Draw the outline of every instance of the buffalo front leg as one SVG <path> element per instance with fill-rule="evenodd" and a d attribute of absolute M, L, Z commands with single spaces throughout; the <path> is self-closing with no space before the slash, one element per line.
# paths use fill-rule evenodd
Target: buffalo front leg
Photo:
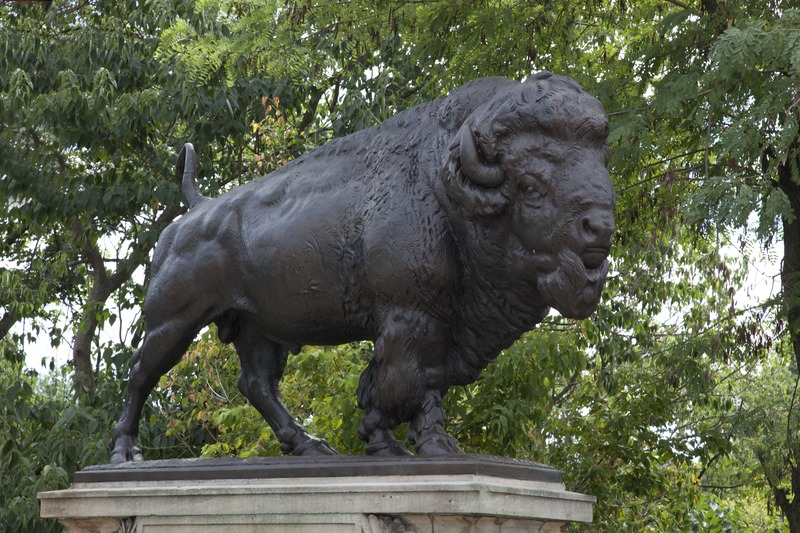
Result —
<path fill-rule="evenodd" d="M 382 330 L 375 342 L 375 357 L 361 377 L 358 394 L 359 406 L 366 412 L 358 435 L 367 443 L 366 452 L 371 455 L 405 455 L 410 453 L 393 435 L 394 428 L 401 423 L 412 420 L 411 440 L 420 455 L 450 453 L 456 453 L 460 451 L 454 439 L 445 433 L 443 428 L 445 415 L 441 407 L 441 390 L 446 390 L 446 358 L 450 332 L 445 324 L 420 310 L 397 309 L 387 313 Z"/>
<path fill-rule="evenodd" d="M 408 439 L 415 447 L 417 454 L 422 455 L 445 455 L 455 453 L 463 453 L 455 439 L 445 432 L 446 414 L 441 405 L 441 400 L 443 393 L 437 390 L 430 390 L 426 394 L 422 409 L 412 420 Z"/>
<path fill-rule="evenodd" d="M 337 453 L 327 441 L 311 436 L 294 418 L 280 399 L 279 382 L 283 376 L 288 355 L 288 349 L 283 345 L 270 341 L 254 326 L 242 319 L 240 329 L 233 342 L 241 361 L 241 372 L 237 385 L 241 392 L 259 412 L 274 431 L 280 443 L 282 453 L 294 455 L 333 455 Z"/>
<path fill-rule="evenodd" d="M 380 382 L 386 373 L 376 356 L 361 375 L 358 391 L 358 404 L 365 412 L 359 431 L 359 437 L 366 442 L 366 451 L 367 455 L 384 456 L 403 456 L 412 454 L 400 441 L 395 438 L 393 430 L 401 421 L 400 416 L 393 414 L 391 399 L 387 399 L 385 395 L 380 393 Z M 378 342 L 376 342 L 376 355 L 378 351 Z"/>

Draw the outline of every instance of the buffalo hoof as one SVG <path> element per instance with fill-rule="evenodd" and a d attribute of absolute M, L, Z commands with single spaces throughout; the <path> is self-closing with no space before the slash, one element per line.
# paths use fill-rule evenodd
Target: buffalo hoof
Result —
<path fill-rule="evenodd" d="M 141 450 L 135 443 L 135 439 L 128 437 L 119 437 L 114 444 L 110 456 L 109 463 L 114 464 L 118 464 L 128 462 L 140 462 L 144 460 Z"/>
<path fill-rule="evenodd" d="M 366 454 L 372 456 L 386 457 L 395 456 L 409 456 L 413 455 L 401 442 L 395 439 L 384 440 L 368 444 L 366 447 Z"/>
<path fill-rule="evenodd" d="M 340 455 L 326 440 L 313 437 L 309 437 L 309 439 L 296 446 L 289 454 L 299 456 L 319 456 Z"/>
<path fill-rule="evenodd" d="M 464 453 L 459 446 L 456 440 L 451 436 L 445 433 L 434 432 L 421 438 L 417 439 L 415 447 L 418 456 L 435 456 L 457 454 Z"/>

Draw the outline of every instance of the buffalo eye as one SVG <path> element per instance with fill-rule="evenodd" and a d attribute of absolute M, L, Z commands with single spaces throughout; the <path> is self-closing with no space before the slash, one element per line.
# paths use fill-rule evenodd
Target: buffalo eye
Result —
<path fill-rule="evenodd" d="M 523 193 L 530 204 L 536 207 L 540 207 L 542 203 L 545 196 L 545 193 L 540 190 L 540 189 L 533 185 L 528 185 L 523 189 Z"/>

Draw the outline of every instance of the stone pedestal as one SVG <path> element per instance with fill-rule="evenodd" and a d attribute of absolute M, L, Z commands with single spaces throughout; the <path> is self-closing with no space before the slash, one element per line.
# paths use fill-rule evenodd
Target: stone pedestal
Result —
<path fill-rule="evenodd" d="M 178 533 L 201 531 L 207 532 L 442 533 L 488 533 L 557 532 L 570 522 L 591 522 L 594 497 L 565 491 L 559 471 L 543 465 L 481 455 L 461 455 L 441 458 L 375 458 L 350 456 L 315 458 L 280 457 L 237 459 L 200 459 L 153 461 L 120 465 L 98 465 L 79 471 L 70 489 L 39 493 L 42 517 L 56 517 L 73 532 Z"/>

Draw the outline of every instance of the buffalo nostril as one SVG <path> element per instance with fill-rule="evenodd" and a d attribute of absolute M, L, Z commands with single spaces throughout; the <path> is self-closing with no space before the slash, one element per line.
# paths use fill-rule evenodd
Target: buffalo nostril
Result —
<path fill-rule="evenodd" d="M 584 217 L 582 221 L 582 228 L 585 234 L 592 239 L 596 236 L 596 232 L 593 226 L 592 219 L 589 217 Z"/>
<path fill-rule="evenodd" d="M 613 222 L 609 222 L 606 217 L 597 217 L 587 216 L 582 218 L 581 223 L 581 227 L 584 238 L 587 243 L 602 243 L 607 247 L 610 243 L 611 237 L 614 227 Z"/>

